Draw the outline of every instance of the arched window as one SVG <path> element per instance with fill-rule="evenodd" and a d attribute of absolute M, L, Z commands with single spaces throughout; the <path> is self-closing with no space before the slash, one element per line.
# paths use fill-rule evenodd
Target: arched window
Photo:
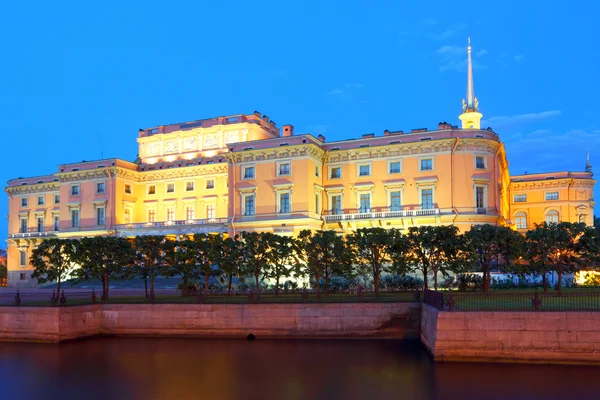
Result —
<path fill-rule="evenodd" d="M 515 220 L 516 228 L 519 229 L 527 229 L 527 215 L 523 212 L 519 212 L 515 214 Z"/>
<path fill-rule="evenodd" d="M 578 222 L 583 223 L 587 222 L 586 221 L 586 214 L 579 214 L 578 218 Z"/>
<path fill-rule="evenodd" d="M 559 221 L 559 215 L 558 211 L 554 210 L 551 210 L 546 213 L 545 220 L 548 223 L 558 223 Z"/>

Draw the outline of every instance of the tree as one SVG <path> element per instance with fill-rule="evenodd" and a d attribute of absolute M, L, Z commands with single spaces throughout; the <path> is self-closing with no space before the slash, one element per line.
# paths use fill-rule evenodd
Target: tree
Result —
<path fill-rule="evenodd" d="M 525 256 L 529 264 L 515 263 L 510 272 L 514 272 L 523 277 L 529 274 L 538 275 L 542 276 L 543 290 L 546 294 L 548 285 L 547 278 L 547 273 L 552 270 L 552 257 L 555 252 L 551 237 L 551 233 L 548 225 L 545 223 L 534 225 L 534 229 L 530 230 L 526 233 L 526 237 L 524 251 Z"/>
<path fill-rule="evenodd" d="M 108 301 L 110 280 L 122 278 L 126 271 L 126 267 L 133 264 L 135 254 L 131 243 L 125 238 L 110 236 L 104 237 L 98 236 L 83 238 L 77 242 L 74 259 L 81 267 L 76 270 L 77 279 L 86 281 L 92 279 L 97 279 L 101 281 L 103 289 L 102 300 Z"/>
<path fill-rule="evenodd" d="M 215 264 L 218 264 L 218 260 L 214 259 L 216 254 L 213 248 L 217 248 L 220 246 L 221 236 L 216 235 L 198 234 L 194 234 L 193 238 L 194 248 L 192 253 L 195 265 L 200 274 L 204 276 L 204 290 L 205 294 L 208 294 L 209 288 L 209 282 L 210 276 L 216 275 L 218 272 L 215 268 Z"/>
<path fill-rule="evenodd" d="M 31 253 L 30 264 L 36 268 L 32 274 L 32 278 L 37 279 L 38 284 L 42 284 L 46 282 L 57 282 L 57 293 L 60 293 L 62 281 L 68 278 L 75 267 L 74 258 L 76 246 L 76 241 L 69 239 L 64 239 L 52 238 L 43 241 Z"/>
<path fill-rule="evenodd" d="M 296 239 L 296 252 L 299 262 L 304 264 L 306 267 L 306 272 L 309 277 L 315 277 L 315 286 L 317 294 L 317 297 L 320 297 L 320 278 L 323 273 L 323 265 L 320 258 L 320 253 L 314 248 L 312 238 L 314 233 L 310 230 L 302 230 Z"/>
<path fill-rule="evenodd" d="M 379 298 L 379 285 L 380 277 L 382 272 L 389 272 L 391 264 L 390 234 L 388 230 L 378 227 L 371 228 L 361 228 L 346 237 L 350 246 L 354 250 L 355 260 L 360 270 L 366 272 L 368 271 L 372 275 L 376 297 Z"/>
<path fill-rule="evenodd" d="M 292 275 L 297 264 L 297 262 L 293 238 L 288 236 L 273 235 L 269 237 L 269 245 L 270 249 L 269 254 L 269 267 L 265 272 L 264 276 L 271 279 L 275 279 L 275 295 L 279 296 L 280 282 L 281 278 L 288 277 Z"/>
<path fill-rule="evenodd" d="M 575 272 L 580 265 L 579 240 L 585 232 L 586 226 L 584 223 L 578 223 L 562 222 L 557 224 L 550 224 L 550 229 L 554 245 L 556 250 L 555 263 L 555 270 L 557 274 L 557 289 L 561 294 L 562 290 L 562 279 L 565 272 Z"/>
<path fill-rule="evenodd" d="M 199 271 L 195 263 L 195 243 L 187 239 L 178 241 L 166 240 L 163 244 L 164 275 L 169 276 L 179 276 L 181 280 L 181 288 L 183 296 L 187 296 L 192 282 L 198 281 L 200 276 Z"/>
<path fill-rule="evenodd" d="M 598 230 L 600 231 L 600 217 L 596 216 L 594 216 L 594 227 Z"/>
<path fill-rule="evenodd" d="M 586 227 L 577 244 L 577 251 L 579 255 L 580 263 L 595 269 L 600 265 L 600 230 L 590 227 Z"/>
<path fill-rule="evenodd" d="M 242 237 L 244 244 L 244 253 L 243 258 L 248 270 L 255 279 L 256 290 L 260 293 L 260 288 L 259 279 L 264 272 L 266 267 L 268 267 L 270 246 L 272 233 L 266 232 L 256 233 L 258 232 L 243 232 Z"/>
<path fill-rule="evenodd" d="M 218 252 L 219 270 L 227 277 L 228 283 L 228 296 L 230 296 L 231 292 L 233 276 L 241 276 L 243 272 L 244 243 L 240 241 L 237 235 L 233 238 L 229 237 L 223 240 L 218 247 L 212 250 Z"/>
<path fill-rule="evenodd" d="M 7 265 L 4 263 L 0 263 L 0 281 L 7 279 Z"/>
<path fill-rule="evenodd" d="M 512 266 L 522 253 L 523 249 L 524 239 L 522 235 L 508 227 L 485 224 L 483 225 L 475 225 L 468 231 L 464 234 L 467 246 L 472 262 L 480 268 L 483 273 L 483 292 L 489 291 L 491 279 L 491 268 L 493 260 L 498 264 L 501 260 L 505 265 Z"/>
<path fill-rule="evenodd" d="M 135 253 L 133 265 L 133 271 L 136 276 L 144 280 L 145 286 L 145 294 L 148 298 L 148 280 L 150 280 L 150 295 L 154 296 L 154 284 L 155 278 L 164 272 L 164 266 L 163 259 L 165 251 L 169 251 L 169 243 L 165 243 L 166 239 L 163 235 L 141 235 L 135 237 L 133 241 L 133 246 Z"/>

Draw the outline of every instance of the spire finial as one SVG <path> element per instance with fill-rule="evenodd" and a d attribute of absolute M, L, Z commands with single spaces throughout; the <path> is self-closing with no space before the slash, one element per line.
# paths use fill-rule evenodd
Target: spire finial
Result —
<path fill-rule="evenodd" d="M 590 152 L 587 152 L 586 161 L 586 172 L 592 172 L 592 166 L 590 160 Z"/>
<path fill-rule="evenodd" d="M 482 116 L 478 109 L 478 100 L 474 94 L 473 74 L 472 51 L 470 37 L 468 37 L 468 42 L 467 53 L 468 57 L 467 70 L 467 83 L 466 100 L 463 98 L 463 114 L 459 117 L 461 120 L 463 129 L 480 129 L 480 124 Z"/>

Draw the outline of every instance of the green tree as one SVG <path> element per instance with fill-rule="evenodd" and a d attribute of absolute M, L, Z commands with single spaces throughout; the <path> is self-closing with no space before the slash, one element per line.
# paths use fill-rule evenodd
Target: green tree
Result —
<path fill-rule="evenodd" d="M 237 235 L 233 238 L 229 237 L 224 239 L 218 248 L 213 249 L 213 251 L 218 251 L 219 269 L 223 275 L 227 278 L 228 284 L 228 296 L 231 296 L 232 282 L 234 276 L 240 277 L 243 273 L 244 267 L 244 245 L 242 241 L 240 241 Z"/>
<path fill-rule="evenodd" d="M 360 271 L 370 273 L 373 279 L 374 288 L 376 297 L 379 298 L 379 285 L 381 273 L 390 271 L 391 263 L 390 233 L 387 229 L 377 227 L 371 228 L 361 228 L 347 236 L 348 243 L 353 250 L 355 257 L 355 261 Z"/>
<path fill-rule="evenodd" d="M 164 273 L 166 277 L 179 276 L 181 280 L 181 288 L 183 296 L 188 296 L 191 285 L 200 279 L 200 274 L 194 261 L 195 253 L 195 243 L 187 238 L 179 241 L 169 240 L 164 240 L 162 247 L 163 251 Z"/>
<path fill-rule="evenodd" d="M 475 225 L 468 231 L 464 234 L 470 258 L 474 264 L 478 266 L 483 273 L 483 292 L 489 291 L 491 279 L 491 267 L 494 260 L 497 263 L 503 262 L 506 266 L 513 266 L 523 252 L 524 237 L 516 231 L 506 227 L 485 224 L 483 225 Z"/>
<path fill-rule="evenodd" d="M 144 279 L 145 287 L 145 294 L 148 298 L 148 281 L 150 281 L 150 295 L 154 296 L 154 286 L 155 278 L 165 272 L 163 259 L 166 251 L 169 251 L 170 244 L 166 242 L 165 236 L 159 235 L 141 235 L 135 237 L 133 241 L 134 256 L 133 263 L 133 268 L 132 272 L 139 278 Z"/>
<path fill-rule="evenodd" d="M 214 267 L 219 261 L 214 259 L 216 253 L 213 248 L 218 248 L 220 245 L 221 237 L 217 235 L 198 234 L 194 234 L 193 238 L 194 246 L 193 254 L 195 265 L 199 272 L 204 278 L 204 290 L 205 294 L 208 294 L 209 288 L 209 280 L 211 276 L 218 274 L 218 269 Z"/>
<path fill-rule="evenodd" d="M 7 279 L 7 265 L 4 263 L 0 263 L 0 281 Z"/>
<path fill-rule="evenodd" d="M 60 293 L 62 281 L 66 279 L 75 268 L 74 258 L 76 246 L 76 241 L 69 239 L 52 238 L 42 241 L 32 252 L 30 259 L 30 264 L 36 268 L 32 274 L 32 278 L 37 279 L 38 284 L 57 281 L 57 293 Z"/>
<path fill-rule="evenodd" d="M 542 280 L 544 293 L 547 293 L 548 285 L 547 275 L 553 268 L 553 262 L 552 258 L 555 252 L 550 229 L 546 223 L 534 224 L 534 229 L 527 231 L 526 236 L 524 250 L 525 257 L 529 264 L 524 264 L 520 262 L 514 263 L 509 271 L 516 273 L 520 276 L 524 277 L 529 274 L 541 276 Z"/>
<path fill-rule="evenodd" d="M 586 230 L 586 225 L 583 223 L 562 222 L 557 224 L 550 224 L 550 228 L 552 235 L 552 239 L 556 249 L 555 264 L 554 268 L 557 274 L 557 289 L 561 294 L 562 290 L 562 280 L 564 273 L 575 272 L 581 264 L 581 255 L 579 250 L 580 246 L 579 240 Z"/>
<path fill-rule="evenodd" d="M 78 280 L 86 281 L 92 279 L 97 279 L 101 281 L 103 289 L 102 300 L 108 301 L 110 280 L 122 278 L 127 272 L 127 267 L 133 264 L 135 254 L 131 243 L 125 238 L 110 236 L 104 237 L 98 236 L 96 237 L 88 237 L 80 239 L 76 247 L 74 259 L 81 267 L 75 271 Z"/>
<path fill-rule="evenodd" d="M 260 293 L 260 285 L 259 280 L 269 266 L 268 265 L 270 256 L 269 253 L 272 233 L 264 232 L 259 233 L 255 232 L 243 232 L 241 236 L 244 243 L 244 261 L 248 271 L 255 279 L 256 290 Z"/>
<path fill-rule="evenodd" d="M 594 227 L 598 230 L 600 230 L 600 217 L 596 216 L 594 216 Z"/>
<path fill-rule="evenodd" d="M 313 246 L 313 232 L 310 230 L 302 230 L 296 239 L 296 254 L 300 263 L 305 265 L 304 271 L 305 271 L 309 278 L 315 278 L 315 288 L 317 293 L 317 297 L 320 297 L 320 279 L 323 273 L 323 263 L 321 263 L 320 254 Z"/>
<path fill-rule="evenodd" d="M 280 283 L 281 279 L 292 276 L 297 263 L 295 248 L 294 243 L 294 238 L 287 236 L 273 235 L 269 237 L 269 245 L 270 249 L 269 254 L 269 268 L 265 270 L 265 277 L 275 280 L 275 293 L 277 297 L 279 295 Z"/>
<path fill-rule="evenodd" d="M 592 269 L 597 269 L 600 264 L 600 230 L 590 227 L 586 227 L 577 244 L 577 250 L 580 259 L 581 267 L 589 267 Z"/>

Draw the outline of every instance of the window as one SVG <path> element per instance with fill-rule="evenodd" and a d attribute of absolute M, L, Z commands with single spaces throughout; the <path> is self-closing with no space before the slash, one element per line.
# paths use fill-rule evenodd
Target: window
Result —
<path fill-rule="evenodd" d="M 207 217 L 207 219 L 211 220 L 215 218 L 215 205 L 207 205 L 206 213 Z"/>
<path fill-rule="evenodd" d="M 20 221 L 20 233 L 26 233 L 28 229 L 28 219 L 26 218 L 21 218 Z"/>
<path fill-rule="evenodd" d="M 315 176 L 318 177 L 320 176 L 320 168 L 319 166 L 315 166 Z"/>
<path fill-rule="evenodd" d="M 78 196 L 80 191 L 79 190 L 79 185 L 75 185 L 71 186 L 71 195 L 74 196 Z"/>
<path fill-rule="evenodd" d="M 20 280 L 26 280 L 26 273 L 20 273 Z"/>
<path fill-rule="evenodd" d="M 546 223 L 558 223 L 559 221 L 559 215 L 558 211 L 554 210 L 551 210 L 546 213 L 545 220 Z"/>
<path fill-rule="evenodd" d="M 477 156 L 475 157 L 476 165 L 476 169 L 486 169 L 485 162 L 485 157 L 483 156 Z"/>
<path fill-rule="evenodd" d="M 26 266 L 27 264 L 27 251 L 23 250 L 20 250 L 19 252 L 20 266 Z"/>
<path fill-rule="evenodd" d="M 175 187 L 174 183 L 167 183 L 167 187 L 166 192 L 169 193 L 173 193 L 175 191 Z"/>
<path fill-rule="evenodd" d="M 559 193 L 557 192 L 547 192 L 545 195 L 545 199 L 546 201 L 553 200 L 558 200 L 559 198 Z"/>
<path fill-rule="evenodd" d="M 124 212 L 124 223 L 127 224 L 131 223 L 131 211 L 129 209 L 125 209 Z"/>
<path fill-rule="evenodd" d="M 45 203 L 45 197 L 43 196 L 38 196 L 37 199 L 37 205 L 44 205 Z"/>
<path fill-rule="evenodd" d="M 59 204 L 60 202 L 60 196 L 59 194 L 55 194 L 54 197 L 54 204 Z"/>
<path fill-rule="evenodd" d="M 186 191 L 193 191 L 194 189 L 194 181 L 190 181 L 186 182 Z"/>
<path fill-rule="evenodd" d="M 367 164 L 368 165 L 359 165 L 359 176 L 370 176 L 371 174 L 371 166 Z"/>
<path fill-rule="evenodd" d="M 152 222 L 152 223 L 156 221 L 156 210 L 152 209 L 150 210 L 148 210 L 148 222 Z"/>
<path fill-rule="evenodd" d="M 363 213 L 370 212 L 371 210 L 371 204 L 370 200 L 371 198 L 370 193 L 361 193 L 359 198 L 360 208 L 359 212 Z"/>
<path fill-rule="evenodd" d="M 330 170 L 330 179 L 336 179 L 341 178 L 341 167 L 331 167 Z"/>
<path fill-rule="evenodd" d="M 391 174 L 400 173 L 401 171 L 401 165 L 400 161 L 394 161 L 389 163 L 389 173 Z"/>
<path fill-rule="evenodd" d="M 527 229 L 527 216 L 524 212 L 519 212 L 515 214 L 515 220 L 516 228 L 519 229 Z"/>
<path fill-rule="evenodd" d="M 96 225 L 101 226 L 105 224 L 105 208 L 103 207 L 99 207 L 97 208 L 96 209 Z"/>
<path fill-rule="evenodd" d="M 206 189 L 214 189 L 215 187 L 215 180 L 213 179 L 207 179 L 206 182 Z"/>
<path fill-rule="evenodd" d="M 191 220 L 195 219 L 195 208 L 190 206 L 191 207 L 186 207 L 186 218 L 187 220 Z"/>
<path fill-rule="evenodd" d="M 279 212 L 282 213 L 289 213 L 290 211 L 290 193 L 281 193 L 279 196 L 280 205 L 280 209 Z"/>
<path fill-rule="evenodd" d="M 56 233 L 57 232 L 59 231 L 60 223 L 60 219 L 59 215 L 54 215 L 53 218 L 53 229 Z"/>
<path fill-rule="evenodd" d="M 425 158 L 427 159 L 421 159 L 420 162 L 420 170 L 423 171 L 428 171 L 433 170 L 433 159 L 429 158 Z"/>
<path fill-rule="evenodd" d="M 131 189 L 131 185 L 129 184 L 125 184 L 125 193 L 130 194 L 132 193 Z"/>
<path fill-rule="evenodd" d="M 27 207 L 28 205 L 28 198 L 26 197 L 22 197 L 21 200 L 21 207 Z"/>
<path fill-rule="evenodd" d="M 249 166 L 251 167 L 245 167 L 243 168 L 244 172 L 243 175 L 243 179 L 254 179 L 255 177 L 255 173 L 254 166 Z"/>
<path fill-rule="evenodd" d="M 98 182 L 97 184 L 96 193 L 105 193 L 105 183 L 103 182 Z"/>
<path fill-rule="evenodd" d="M 246 195 L 244 199 L 244 215 L 248 216 L 256 214 L 255 213 L 255 195 Z"/>
<path fill-rule="evenodd" d="M 320 213 L 321 211 L 321 205 L 320 196 L 319 194 L 315 194 L 315 213 Z"/>
<path fill-rule="evenodd" d="M 399 191 L 394 191 L 390 193 L 390 211 L 400 211 L 402 210 L 401 201 L 401 192 Z"/>
<path fill-rule="evenodd" d="M 155 194 L 156 193 L 156 189 L 155 185 L 152 185 L 148 186 L 148 194 L 151 195 Z"/>
<path fill-rule="evenodd" d="M 290 174 L 290 164 L 288 163 L 281 163 L 280 165 L 279 163 L 278 175 L 281 176 L 289 176 Z"/>
<path fill-rule="evenodd" d="M 514 195 L 514 201 L 515 203 L 520 202 L 526 202 L 527 200 L 527 195 L 525 194 Z"/>
<path fill-rule="evenodd" d="M 341 199 L 341 195 L 333 195 L 335 196 L 331 196 L 331 213 L 335 215 L 337 214 L 341 214 L 342 206 Z"/>
<path fill-rule="evenodd" d="M 71 227 L 78 227 L 79 225 L 79 211 L 78 209 L 74 209 L 72 210 L 71 211 Z"/>
<path fill-rule="evenodd" d="M 433 207 L 433 189 L 422 189 L 421 194 L 421 209 L 432 209 Z"/>
<path fill-rule="evenodd" d="M 44 232 L 44 217 L 37 217 L 37 232 Z"/>
<path fill-rule="evenodd" d="M 169 208 L 167 208 L 167 221 L 174 221 L 175 217 L 175 209 L 171 207 Z"/>
<path fill-rule="evenodd" d="M 485 201 L 485 188 L 482 186 L 477 186 L 475 189 L 475 203 L 476 208 L 486 208 Z"/>

